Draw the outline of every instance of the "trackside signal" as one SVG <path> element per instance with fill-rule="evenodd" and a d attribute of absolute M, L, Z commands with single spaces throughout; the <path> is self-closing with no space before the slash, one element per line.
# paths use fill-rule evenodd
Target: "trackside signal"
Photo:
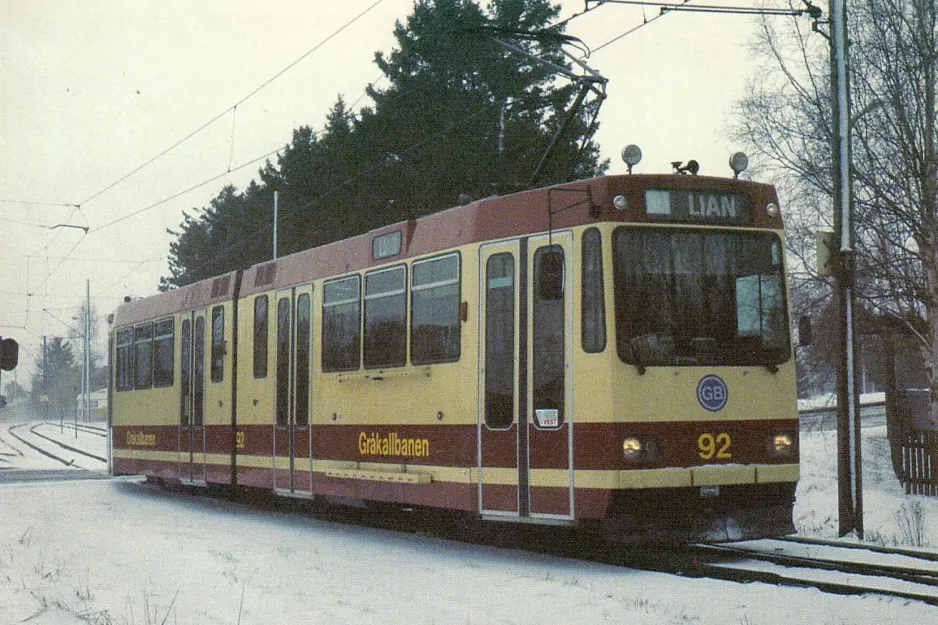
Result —
<path fill-rule="evenodd" d="M 4 339 L 0 338 L 0 369 L 8 371 L 12 370 L 18 365 L 18 353 L 19 349 L 18 344 L 15 340 L 10 338 Z"/>

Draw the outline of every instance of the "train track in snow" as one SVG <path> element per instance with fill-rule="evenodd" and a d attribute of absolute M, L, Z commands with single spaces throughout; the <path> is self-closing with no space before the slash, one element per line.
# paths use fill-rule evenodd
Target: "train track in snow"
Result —
<path fill-rule="evenodd" d="M 69 443 L 62 440 L 63 436 L 55 437 L 38 430 L 43 429 L 54 429 L 51 423 L 16 423 L 8 426 L 0 438 L 0 469 L 21 473 L 33 469 L 49 471 L 50 461 L 63 465 L 66 471 L 79 471 L 99 472 L 107 468 L 107 458 L 84 447 L 78 443 Z M 82 430 L 82 436 L 99 436 L 98 431 Z M 37 459 L 46 459 L 47 466 L 37 466 Z M 101 429 L 88 426 L 96 430 Z"/>
<path fill-rule="evenodd" d="M 771 584 L 810 587 L 837 594 L 878 594 L 919 601 L 938 606 L 938 553 L 845 542 L 795 537 L 718 544 L 699 544 L 688 547 L 691 558 L 682 573 L 686 575 L 746 582 L 758 581 Z"/>

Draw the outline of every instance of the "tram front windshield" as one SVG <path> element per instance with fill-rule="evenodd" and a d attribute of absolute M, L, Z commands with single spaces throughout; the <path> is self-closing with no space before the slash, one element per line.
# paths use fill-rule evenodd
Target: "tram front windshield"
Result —
<path fill-rule="evenodd" d="M 778 236 L 768 233 L 651 227 L 620 227 L 614 232 L 613 243 L 617 354 L 625 362 L 641 366 L 777 365 L 789 359 L 790 344 L 782 269 L 782 243 Z"/>

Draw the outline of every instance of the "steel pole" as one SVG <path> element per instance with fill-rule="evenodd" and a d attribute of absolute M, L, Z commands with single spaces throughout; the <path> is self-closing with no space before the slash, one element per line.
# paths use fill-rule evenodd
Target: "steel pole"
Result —
<path fill-rule="evenodd" d="M 92 351 L 91 339 L 92 337 L 92 320 L 90 294 L 90 279 L 86 279 L 86 307 L 87 313 L 85 321 L 85 357 L 86 393 L 83 399 L 85 409 L 84 414 L 84 418 L 86 422 L 90 421 L 90 408 Z"/>
<path fill-rule="evenodd" d="M 862 486 L 860 432 L 859 397 L 856 381 L 856 347 L 854 306 L 855 294 L 855 260 L 850 143 L 850 104 L 849 93 L 847 15 L 846 0 L 830 0 L 833 132 L 832 163 L 834 218 L 838 239 L 838 258 L 836 273 L 836 284 L 840 315 L 840 336 L 841 356 L 838 371 L 838 466 L 839 532 L 841 536 L 854 532 L 863 538 Z"/>
<path fill-rule="evenodd" d="M 277 260 L 278 256 L 278 222 L 279 220 L 278 191 L 274 190 L 274 195 L 273 238 L 273 260 Z"/>

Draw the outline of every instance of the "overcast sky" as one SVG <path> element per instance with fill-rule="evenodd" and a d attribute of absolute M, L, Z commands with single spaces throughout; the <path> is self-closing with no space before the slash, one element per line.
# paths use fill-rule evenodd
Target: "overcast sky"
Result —
<path fill-rule="evenodd" d="M 103 318 L 127 295 L 138 297 L 155 293 L 160 277 L 167 276 L 168 228 L 178 228 L 184 212 L 206 206 L 226 183 L 243 189 L 270 155 L 290 141 L 292 129 L 306 124 L 318 129 L 339 93 L 360 109 L 365 86 L 382 76 L 373 62 L 375 50 L 391 51 L 393 25 L 411 12 L 413 0 L 349 0 L 339 3 L 303 0 L 163 0 L 154 3 L 131 0 L 0 0 L 0 296 L 0 335 L 16 338 L 22 345 L 19 381 L 27 385 L 32 362 L 41 351 L 42 336 L 65 336 L 84 302 L 85 281 L 90 279 L 92 306 Z M 753 17 L 673 12 L 657 20 L 658 8 L 607 4 L 571 21 L 567 31 L 594 49 L 649 20 L 647 25 L 594 53 L 587 62 L 609 79 L 598 140 L 614 174 L 625 170 L 618 153 L 628 143 L 638 143 L 645 154 L 637 172 L 669 172 L 671 160 L 699 159 L 702 174 L 728 175 L 727 157 L 738 148 L 727 136 L 733 106 L 754 70 L 747 60 L 755 22 Z M 584 10 L 583 0 L 561 1 L 565 17 Z M 708 0 L 706 4 L 753 6 L 756 0 Z"/>

